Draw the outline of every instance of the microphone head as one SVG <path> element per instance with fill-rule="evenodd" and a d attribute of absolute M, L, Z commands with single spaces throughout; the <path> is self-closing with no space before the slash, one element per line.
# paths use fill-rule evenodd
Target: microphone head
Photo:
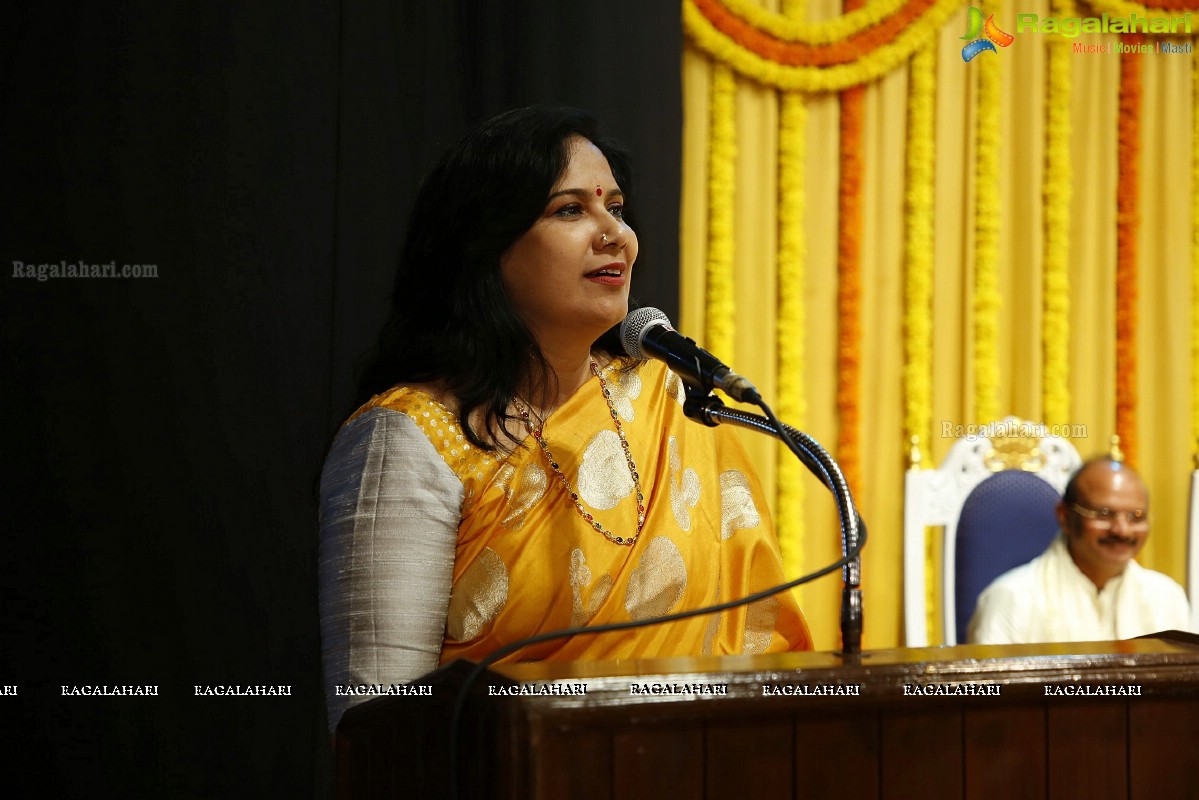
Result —
<path fill-rule="evenodd" d="M 674 330 L 667 316 L 657 308 L 649 307 L 643 307 L 631 311 L 622 322 L 620 326 L 620 333 L 621 341 L 626 353 L 635 358 L 646 359 L 652 357 L 642 349 L 642 342 L 646 333 L 653 327 L 663 326 L 669 330 Z"/>

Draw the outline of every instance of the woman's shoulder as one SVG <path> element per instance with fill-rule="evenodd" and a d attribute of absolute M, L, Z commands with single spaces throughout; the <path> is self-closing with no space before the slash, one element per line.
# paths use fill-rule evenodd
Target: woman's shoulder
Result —
<path fill-rule="evenodd" d="M 436 384 L 400 384 L 373 397 L 346 420 L 338 437 L 360 438 L 382 428 L 395 432 L 399 438 L 411 442 L 422 439 L 437 452 L 457 477 L 465 483 L 468 476 L 486 476 L 499 466 L 500 459 L 494 454 L 471 443 L 458 416 L 459 405 L 454 396 Z M 402 418 L 406 421 L 398 424 L 394 421 Z"/>
<path fill-rule="evenodd" d="M 346 421 L 347 425 L 374 409 L 384 409 L 411 416 L 419 422 L 421 418 L 432 418 L 453 417 L 457 415 L 458 404 L 452 394 L 438 383 L 414 383 L 412 384 L 400 384 L 373 396 L 350 416 Z"/>

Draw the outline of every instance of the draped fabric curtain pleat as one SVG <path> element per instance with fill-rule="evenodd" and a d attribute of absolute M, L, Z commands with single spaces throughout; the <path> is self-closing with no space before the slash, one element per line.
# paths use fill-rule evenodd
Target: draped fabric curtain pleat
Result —
<path fill-rule="evenodd" d="M 863 565 L 867 647 L 891 647 L 902 642 L 902 476 L 914 447 L 925 468 L 939 463 L 954 440 L 975 426 L 1009 414 L 1055 426 L 1086 455 L 1109 451 L 1113 434 L 1153 491 L 1154 533 L 1139 560 L 1182 581 L 1185 577 L 1187 491 L 1199 420 L 1199 302 L 1199 206 L 1196 202 L 1199 74 L 1189 33 L 1085 34 L 1073 38 L 1017 27 L 1017 16 L 1185 18 L 1199 34 L 1199 0 L 1162 0 L 1148 6 L 1119 0 L 1004 0 L 975 7 L 956 0 L 800 0 L 684 0 L 684 142 L 682 224 L 681 325 L 757 383 L 784 419 L 822 440 L 844 466 L 871 534 Z M 775 503 L 786 564 L 794 574 L 823 566 L 840 552 L 834 504 L 772 441 L 745 437 Z M 832 578 L 798 589 L 819 648 L 836 648 L 839 586 Z"/>

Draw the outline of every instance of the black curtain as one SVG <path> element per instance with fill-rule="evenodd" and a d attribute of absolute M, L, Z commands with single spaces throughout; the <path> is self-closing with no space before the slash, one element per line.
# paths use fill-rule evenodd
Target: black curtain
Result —
<path fill-rule="evenodd" d="M 459 2 L 433 12 L 420 2 L 396 3 L 386 9 L 343 6 L 337 208 L 337 264 L 334 287 L 332 422 L 340 422 L 360 398 L 352 393 L 357 359 L 371 344 L 383 320 L 405 222 L 418 180 L 467 127 L 505 109 L 537 103 L 558 103 L 586 108 L 599 118 L 603 131 L 631 149 L 637 187 L 640 252 L 633 293 L 642 305 L 656 305 L 674 320 L 678 315 L 678 214 L 681 167 L 681 27 L 678 4 L 622 0 L 606 4 L 537 2 Z"/>
<path fill-rule="evenodd" d="M 406 218 L 418 179 L 466 126 L 507 107 L 555 101 L 585 107 L 633 151 L 639 179 L 642 252 L 635 295 L 676 314 L 681 38 L 677 4 L 622 0 L 600 5 L 544 2 L 216 3 L 52 3 L 7 10 L 0 34 L 0 167 L 5 199 L 0 217 L 0 383 L 6 434 L 0 574 L 0 707 L 10 779 L 37 788 L 31 796 L 324 797 L 331 769 L 320 684 L 315 571 L 315 487 L 322 459 L 336 427 L 355 402 L 355 370 L 382 321 Z M 290 685 L 290 697 L 197 698 L 195 685 Z M 62 686 L 158 685 L 158 697 L 69 697 Z M 138 267 L 141 278 L 36 278 L 82 264 Z"/>

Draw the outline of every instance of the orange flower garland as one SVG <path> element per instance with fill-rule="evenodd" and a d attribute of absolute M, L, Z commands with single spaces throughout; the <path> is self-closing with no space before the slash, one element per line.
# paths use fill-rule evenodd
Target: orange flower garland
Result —
<path fill-rule="evenodd" d="M 839 198 L 838 289 L 838 369 L 836 403 L 839 418 L 837 456 L 851 491 L 858 494 L 860 485 L 860 408 L 859 404 L 861 377 L 861 273 L 863 142 L 865 87 L 858 85 L 842 91 L 840 119 L 841 154 Z M 846 0 L 844 10 L 849 11 L 863 4 L 863 0 Z"/>
<path fill-rule="evenodd" d="M 812 44 L 781 40 L 736 16 L 717 0 L 692 0 L 694 6 L 716 30 L 727 36 L 750 52 L 775 63 L 790 66 L 823 66 L 848 63 L 857 60 L 861 56 L 895 40 L 901 33 L 934 5 L 935 0 L 907 0 L 882 24 L 869 27 L 844 39 L 824 44 Z M 851 10 L 847 2 L 845 10 Z"/>
<path fill-rule="evenodd" d="M 1137 387 L 1137 321 L 1139 198 L 1140 119 L 1142 104 L 1142 54 L 1125 52 L 1121 57 L 1118 133 L 1117 240 L 1116 295 L 1116 361 L 1115 369 L 1116 391 L 1116 430 L 1127 461 L 1135 466 L 1137 445 L 1136 433 Z M 1128 45 L 1139 45 L 1144 38 L 1139 35 L 1126 35 L 1121 38 Z"/>
<path fill-rule="evenodd" d="M 782 0 L 778 13 L 770 11 L 760 4 L 761 0 L 718 0 L 728 12 L 744 20 L 752 26 L 785 41 L 798 41 L 814 44 L 825 44 L 847 38 L 892 17 L 907 0 L 871 0 L 869 7 L 863 6 L 839 16 L 817 21 L 806 20 L 806 4 L 811 0 Z"/>
<path fill-rule="evenodd" d="M 903 65 L 916 50 L 936 40 L 937 33 L 965 0 L 885 0 L 823 23 L 813 24 L 802 31 L 784 18 L 764 11 L 746 14 L 747 6 L 738 0 L 682 0 L 682 20 L 685 33 L 701 51 L 759 83 L 786 90 L 837 91 L 871 81 Z"/>

